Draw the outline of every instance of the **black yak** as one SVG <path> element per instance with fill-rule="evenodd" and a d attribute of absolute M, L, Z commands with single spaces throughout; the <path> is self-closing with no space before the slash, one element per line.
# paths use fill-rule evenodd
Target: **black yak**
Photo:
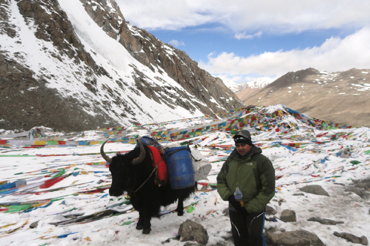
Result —
<path fill-rule="evenodd" d="M 169 205 L 178 200 L 177 212 L 178 216 L 182 216 L 184 212 L 183 201 L 187 198 L 194 192 L 195 186 L 181 189 L 171 189 L 169 184 L 158 186 L 155 182 L 155 172 L 150 150 L 140 139 L 137 140 L 138 145 L 135 149 L 125 154 L 118 154 L 112 158 L 109 157 L 105 154 L 103 149 L 106 142 L 101 146 L 100 152 L 103 158 L 109 163 L 109 167 L 112 177 L 112 184 L 109 190 L 110 196 L 118 196 L 122 195 L 124 191 L 127 191 L 134 209 L 139 212 L 139 220 L 135 229 L 142 230 L 142 234 L 149 234 L 151 230 L 151 217 L 159 217 L 160 207 Z"/>

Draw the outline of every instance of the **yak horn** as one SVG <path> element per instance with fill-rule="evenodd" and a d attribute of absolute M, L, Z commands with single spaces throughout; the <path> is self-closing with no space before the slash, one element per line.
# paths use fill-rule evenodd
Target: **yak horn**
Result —
<path fill-rule="evenodd" d="M 100 151 L 101 155 L 104 159 L 104 160 L 110 164 L 112 161 L 112 159 L 106 155 L 103 149 L 105 144 L 109 139 L 105 141 L 102 145 Z"/>
<path fill-rule="evenodd" d="M 142 162 L 146 156 L 145 148 L 144 147 L 143 142 L 142 144 L 140 137 L 137 141 L 139 145 L 140 149 L 140 155 L 136 158 L 132 160 L 132 164 L 134 165 L 138 164 Z"/>

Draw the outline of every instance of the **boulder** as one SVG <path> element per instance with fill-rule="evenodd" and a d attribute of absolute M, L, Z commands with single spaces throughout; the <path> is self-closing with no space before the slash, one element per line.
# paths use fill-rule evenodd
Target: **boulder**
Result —
<path fill-rule="evenodd" d="M 281 220 L 285 222 L 296 222 L 296 215 L 295 211 L 291 210 L 283 210 L 281 214 L 280 219 Z"/>
<path fill-rule="evenodd" d="M 181 224 L 178 233 L 179 238 L 180 236 L 180 241 L 195 241 L 202 244 L 207 244 L 208 240 L 208 234 L 204 227 L 200 224 L 190 220 L 186 220 L 185 222 Z"/>
<path fill-rule="evenodd" d="M 320 224 L 331 225 L 342 224 L 345 222 L 341 221 L 336 221 L 328 219 L 325 219 L 317 217 L 312 217 L 308 219 L 308 221 L 312 221 L 319 222 Z"/>
<path fill-rule="evenodd" d="M 367 237 L 363 236 L 362 237 L 358 237 L 352 234 L 344 232 L 340 233 L 338 232 L 334 232 L 333 234 L 338 237 L 345 239 L 350 242 L 353 243 L 365 245 L 368 245 L 368 242 Z"/>
<path fill-rule="evenodd" d="M 329 196 L 329 194 L 319 185 L 308 185 L 299 189 L 304 192 L 313 194 L 318 195 Z"/>
<path fill-rule="evenodd" d="M 266 211 L 266 215 L 274 215 L 278 212 L 272 207 L 267 205 L 265 211 Z"/>
<path fill-rule="evenodd" d="M 316 234 L 303 230 L 296 230 L 298 231 L 293 231 L 278 233 L 266 232 L 265 236 L 267 241 L 268 245 L 275 246 L 297 246 L 295 245 L 304 246 L 324 246 L 324 244 Z"/>

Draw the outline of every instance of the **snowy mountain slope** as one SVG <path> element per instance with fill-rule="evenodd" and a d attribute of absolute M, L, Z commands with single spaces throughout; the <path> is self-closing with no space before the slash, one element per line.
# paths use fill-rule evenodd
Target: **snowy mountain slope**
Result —
<path fill-rule="evenodd" d="M 75 0 L 45 1 L 37 0 L 35 1 L 5 1 L 1 3 L 1 13 L 4 18 L 4 24 L 0 28 L 1 51 L 0 58 L 3 61 L 0 66 L 0 102 L 3 106 L 1 110 L 0 128 L 9 129 L 30 128 L 36 125 L 43 125 L 61 130 L 79 130 L 107 126 L 117 126 L 192 117 L 227 109 L 238 108 L 243 105 L 230 90 L 226 89 L 224 85 L 205 71 L 195 67 L 180 56 L 181 52 L 155 38 L 156 42 L 161 44 L 162 50 L 157 51 L 168 58 L 175 70 L 179 63 L 188 68 L 190 76 L 183 76 L 184 83 L 163 66 L 151 63 L 144 49 L 148 47 L 154 52 L 155 47 L 149 44 L 137 51 L 129 50 L 125 47 L 137 47 L 132 38 L 138 36 L 151 42 L 154 37 L 141 30 L 126 23 L 114 0 L 95 1 Z M 211 83 L 217 92 L 208 89 L 207 83 Z M 144 62 L 140 57 L 147 57 L 150 62 Z M 191 81 L 192 89 L 187 86 Z M 131 38 L 123 39 L 129 34 Z M 193 62 L 189 57 L 182 55 Z M 208 81 L 202 78 L 209 77 Z"/>

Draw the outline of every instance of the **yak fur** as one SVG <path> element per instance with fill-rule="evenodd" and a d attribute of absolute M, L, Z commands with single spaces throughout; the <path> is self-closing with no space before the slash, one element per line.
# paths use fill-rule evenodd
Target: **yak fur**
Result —
<path fill-rule="evenodd" d="M 118 154 L 112 158 L 109 167 L 112 177 L 112 184 L 109 190 L 109 194 L 112 196 L 118 196 L 122 195 L 124 191 L 127 191 L 134 209 L 139 212 L 139 221 L 136 227 L 139 230 L 143 229 L 143 234 L 149 234 L 151 230 L 151 224 L 150 222 L 152 217 L 159 217 L 161 206 L 166 206 L 171 204 L 178 200 L 178 205 L 176 211 L 178 216 L 182 216 L 184 212 L 183 201 L 187 198 L 194 192 L 195 186 L 181 189 L 171 189 L 169 184 L 158 186 L 155 182 L 155 172 L 152 173 L 154 168 L 150 150 L 145 144 L 140 143 L 143 148 L 137 147 L 133 150 L 125 154 Z M 145 156 L 144 160 L 137 164 L 133 164 L 132 161 L 139 156 L 142 149 L 145 151 Z M 104 143 L 102 147 L 103 150 Z"/>

